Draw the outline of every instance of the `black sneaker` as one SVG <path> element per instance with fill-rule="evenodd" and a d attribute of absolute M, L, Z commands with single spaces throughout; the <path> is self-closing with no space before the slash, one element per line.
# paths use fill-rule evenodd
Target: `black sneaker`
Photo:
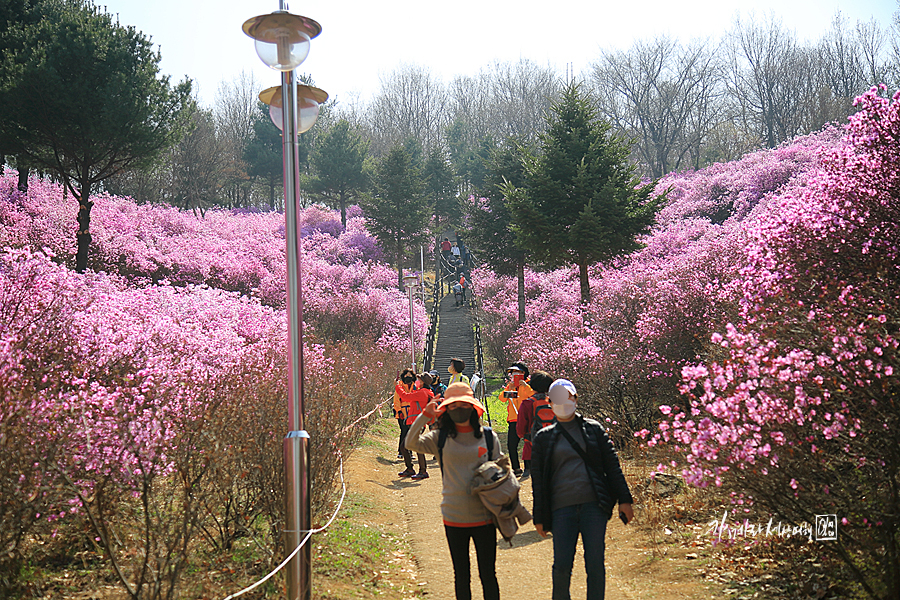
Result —
<path fill-rule="evenodd" d="M 513 474 L 517 476 L 518 477 L 522 475 L 523 471 L 522 469 L 513 469 Z"/>
<path fill-rule="evenodd" d="M 519 478 L 522 479 L 526 479 L 530 477 L 530 469 L 525 469 Z"/>

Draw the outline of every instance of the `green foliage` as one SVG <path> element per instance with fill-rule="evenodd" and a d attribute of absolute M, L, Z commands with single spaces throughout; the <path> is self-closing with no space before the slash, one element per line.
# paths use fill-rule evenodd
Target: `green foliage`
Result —
<path fill-rule="evenodd" d="M 349 202 L 359 198 L 368 186 L 369 179 L 365 166 L 365 161 L 368 151 L 368 141 L 363 139 L 359 131 L 352 127 L 347 120 L 341 119 L 322 135 L 311 154 L 311 161 L 314 174 L 310 179 L 307 187 L 310 193 L 333 208 L 340 208 L 342 224 L 346 228 L 346 209 Z"/>
<path fill-rule="evenodd" d="M 527 151 L 513 140 L 509 140 L 505 146 L 493 150 L 486 166 L 483 197 L 474 199 L 468 208 L 469 218 L 468 237 L 472 246 L 478 250 L 479 259 L 496 272 L 503 275 L 511 275 L 517 273 L 519 264 L 523 264 L 527 253 L 517 242 L 513 226 L 513 216 L 503 192 L 504 184 L 522 188 L 526 185 L 524 167 Z"/>
<path fill-rule="evenodd" d="M 83 199 L 79 213 L 78 251 L 75 268 L 85 270 L 89 243 L 90 195 L 92 186 L 128 168 L 146 166 L 182 136 L 191 103 L 189 80 L 171 88 L 168 77 L 158 77 L 160 54 L 153 51 L 152 42 L 132 27 L 123 27 L 93 5 L 79 0 L 45 0 L 22 12 L 21 20 L 4 22 L 0 35 L 0 107 L 0 147 L 7 153 L 23 155 L 40 167 L 60 175 L 74 196 Z"/>
<path fill-rule="evenodd" d="M 451 162 L 455 171 L 463 183 L 463 187 L 471 193 L 475 190 L 481 190 L 485 184 L 485 165 L 488 160 L 490 152 L 496 147 L 496 143 L 489 135 L 479 139 L 473 138 L 474 132 L 470 131 L 471 127 L 458 117 L 446 130 L 445 135 L 449 149 Z"/>
<path fill-rule="evenodd" d="M 511 205 L 515 230 L 519 245 L 531 249 L 539 261 L 554 267 L 575 263 L 580 269 L 582 302 L 587 303 L 591 297 L 587 276 L 588 266 L 638 249 L 636 236 L 647 231 L 652 223 L 661 198 L 651 199 L 652 184 L 639 187 L 640 181 L 628 159 L 630 149 L 624 140 L 611 136 L 609 124 L 599 118 L 595 110 L 576 84 L 567 86 L 548 119 L 548 131 L 541 137 L 541 155 L 526 161 L 526 186 L 522 188 L 509 183 L 502 187 Z"/>
<path fill-rule="evenodd" d="M 245 147 L 243 154 L 243 160 L 248 164 L 248 175 L 265 181 L 269 189 L 269 205 L 275 207 L 275 188 L 281 187 L 283 179 L 283 146 L 281 133 L 270 119 L 268 106 L 260 101 L 253 118 L 252 125 L 254 134 Z"/>
<path fill-rule="evenodd" d="M 429 155 L 425 163 L 424 172 L 426 179 L 427 194 L 434 207 L 434 214 L 436 221 L 440 224 L 459 224 L 462 216 L 462 210 L 457 193 L 458 185 L 451 166 L 443 151 L 436 148 Z"/>
<path fill-rule="evenodd" d="M 420 170 L 414 165 L 410 155 L 403 146 L 397 144 L 379 164 L 374 178 L 373 193 L 362 197 L 361 205 L 364 210 L 367 228 L 377 239 L 388 254 L 393 253 L 398 271 L 398 287 L 403 290 L 402 275 L 404 247 L 408 245 L 417 245 L 423 242 L 430 215 L 430 208 L 425 193 L 425 183 Z"/>

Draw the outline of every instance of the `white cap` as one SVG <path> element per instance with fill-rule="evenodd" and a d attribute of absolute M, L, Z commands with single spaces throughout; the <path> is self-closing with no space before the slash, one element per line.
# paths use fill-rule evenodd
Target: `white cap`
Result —
<path fill-rule="evenodd" d="M 574 396 L 577 392 L 575 386 L 568 379 L 556 379 L 551 385 L 548 391 L 548 395 L 552 403 L 567 400 L 570 394 Z"/>

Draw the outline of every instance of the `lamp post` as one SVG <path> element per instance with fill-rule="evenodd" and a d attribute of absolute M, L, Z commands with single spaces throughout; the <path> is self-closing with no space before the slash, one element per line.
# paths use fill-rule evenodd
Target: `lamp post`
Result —
<path fill-rule="evenodd" d="M 413 371 L 416 371 L 416 357 L 415 348 L 414 325 L 413 300 L 413 293 L 419 282 L 419 277 L 416 275 L 407 275 L 403 277 L 403 281 L 408 293 L 409 301 L 410 323 L 411 358 L 411 363 Z"/>
<path fill-rule="evenodd" d="M 279 0 L 279 11 L 250 19 L 243 24 L 243 31 L 255 40 L 257 54 L 267 66 L 281 72 L 280 96 L 273 87 L 259 95 L 270 107 L 270 116 L 282 131 L 284 162 L 285 227 L 287 270 L 287 311 L 289 336 L 288 359 L 289 363 L 288 386 L 288 432 L 283 442 L 285 481 L 285 552 L 290 555 L 300 544 L 303 534 L 311 530 L 310 491 L 309 435 L 304 427 L 304 380 L 301 280 L 300 276 L 301 248 L 298 234 L 299 154 L 298 134 L 311 128 L 318 115 L 318 105 L 328 97 L 322 90 L 298 85 L 294 71 L 307 57 L 311 40 L 321 32 L 321 26 L 314 20 L 286 12 L 284 0 Z M 307 544 L 285 565 L 288 600 L 309 600 L 311 596 L 311 546 Z"/>

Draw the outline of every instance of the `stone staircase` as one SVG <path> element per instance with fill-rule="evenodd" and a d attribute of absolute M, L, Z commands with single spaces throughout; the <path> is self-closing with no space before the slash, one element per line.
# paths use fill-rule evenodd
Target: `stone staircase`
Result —
<path fill-rule="evenodd" d="M 450 379 L 447 370 L 451 358 L 458 358 L 465 362 L 464 374 L 471 379 L 476 367 L 474 335 L 470 313 L 471 309 L 468 305 L 455 306 L 453 293 L 444 296 L 439 302 L 438 328 L 432 364 L 432 368 L 438 371 L 444 384 Z"/>

